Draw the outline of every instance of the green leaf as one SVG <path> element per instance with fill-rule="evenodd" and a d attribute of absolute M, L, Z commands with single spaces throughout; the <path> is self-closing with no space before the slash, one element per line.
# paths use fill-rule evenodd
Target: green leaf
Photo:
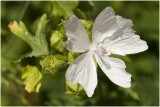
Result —
<path fill-rule="evenodd" d="M 64 56 L 63 55 L 55 54 L 56 55 L 52 55 L 48 56 L 44 59 L 40 61 L 41 67 L 42 65 L 42 70 L 44 71 L 48 71 L 52 73 L 57 71 L 62 65 L 63 64 L 67 61 L 67 58 Z"/>
<path fill-rule="evenodd" d="M 141 105 L 144 105 L 149 106 L 154 105 L 158 105 L 159 103 L 158 104 L 159 100 L 159 96 L 158 94 L 159 90 L 159 86 L 154 83 L 154 80 L 147 76 L 143 75 L 144 76 L 137 76 L 136 79 L 136 88 L 137 88 L 141 101 L 140 99 Z"/>
<path fill-rule="evenodd" d="M 49 54 L 48 46 L 45 36 L 45 28 L 48 21 L 47 19 L 47 15 L 45 13 L 41 18 L 39 22 L 37 30 L 35 36 L 32 35 L 27 29 L 24 23 L 22 22 L 19 23 L 19 24 L 15 21 L 10 23 L 9 26 L 10 29 L 12 33 L 13 33 L 20 38 L 26 42 L 27 42 L 27 44 L 31 47 L 32 51 L 33 52 L 26 53 L 28 54 L 23 55 L 15 61 L 19 61 L 18 62 L 25 57 L 30 57 L 34 56 L 36 57 L 45 56 Z"/>
<path fill-rule="evenodd" d="M 16 72 L 17 68 L 16 70 L 16 64 L 12 62 L 13 61 L 8 59 L 2 55 L 1 56 L 1 71 L 4 71 L 9 70 L 13 72 Z"/>
<path fill-rule="evenodd" d="M 92 32 L 93 22 L 92 21 L 84 20 L 80 19 L 81 22 L 85 28 L 88 34 L 90 42 L 92 42 Z"/>
<path fill-rule="evenodd" d="M 136 100 L 140 100 L 138 93 L 137 94 L 135 83 L 133 82 L 131 87 L 130 88 L 126 88 L 118 87 L 119 90 L 123 91 L 126 96 L 130 96 L 132 99 Z"/>
<path fill-rule="evenodd" d="M 82 53 L 78 53 L 71 51 L 69 51 L 68 58 L 68 63 L 66 64 L 70 64 Z"/>
<path fill-rule="evenodd" d="M 126 94 L 130 95 L 133 99 L 137 100 L 141 100 L 140 99 L 137 92 L 131 89 L 132 88 L 127 88 L 125 89 L 126 93 Z"/>
<path fill-rule="evenodd" d="M 38 83 L 36 89 L 36 93 L 39 93 L 39 90 L 41 86 L 41 83 Z"/>
<path fill-rule="evenodd" d="M 53 1 L 52 15 L 54 16 L 54 19 L 57 19 L 63 16 L 66 20 L 70 15 L 70 14 L 74 13 L 74 9 L 77 7 L 78 3 L 78 1 Z"/>
<path fill-rule="evenodd" d="M 85 13 L 81 10 L 77 8 L 76 7 L 75 15 L 76 13 L 77 17 L 84 19 L 87 19 Z"/>
<path fill-rule="evenodd" d="M 83 88 L 79 83 L 75 85 L 76 84 L 69 83 L 67 80 L 66 82 L 66 94 L 74 94 L 75 95 L 82 96 L 85 92 Z"/>
<path fill-rule="evenodd" d="M 65 27 L 65 26 L 67 22 L 66 20 L 61 20 L 61 23 L 59 25 L 58 23 L 57 30 L 58 31 L 62 34 L 65 35 L 65 36 L 62 38 L 67 39 L 66 34 Z"/>
<path fill-rule="evenodd" d="M 62 21 L 57 27 L 57 30 L 52 32 L 50 40 L 51 47 L 59 51 L 59 52 L 63 52 L 65 49 L 65 42 L 67 38 L 66 39 L 66 34 L 65 27 L 66 21 Z"/>
<path fill-rule="evenodd" d="M 41 80 L 43 76 L 41 72 L 39 71 L 37 67 L 33 66 L 27 65 L 22 72 L 22 74 L 21 78 L 24 79 L 23 83 L 25 86 L 25 90 L 30 93 L 35 91 L 35 88 L 37 85 L 36 92 L 39 92 L 40 84 L 40 80 Z"/>
<path fill-rule="evenodd" d="M 1 83 L 2 87 L 3 85 L 7 87 L 9 86 L 9 80 L 5 78 L 3 74 L 1 74 Z"/>
<path fill-rule="evenodd" d="M 61 52 L 63 52 L 65 49 L 65 43 L 63 39 L 64 34 L 63 36 L 59 31 L 53 31 L 50 39 L 51 47 Z"/>

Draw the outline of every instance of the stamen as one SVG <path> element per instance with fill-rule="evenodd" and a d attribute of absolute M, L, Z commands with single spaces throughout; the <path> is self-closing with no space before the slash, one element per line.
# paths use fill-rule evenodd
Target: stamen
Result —
<path fill-rule="evenodd" d="M 100 53 L 104 56 L 106 53 L 106 49 L 102 46 L 100 46 L 98 50 L 99 52 Z"/>

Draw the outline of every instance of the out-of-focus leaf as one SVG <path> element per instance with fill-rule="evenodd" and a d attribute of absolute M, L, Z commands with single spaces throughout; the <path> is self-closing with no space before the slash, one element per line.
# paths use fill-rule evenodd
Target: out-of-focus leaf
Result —
<path fill-rule="evenodd" d="M 140 100 L 139 96 L 136 90 L 134 89 L 136 88 L 134 83 L 133 82 L 130 88 L 125 88 L 119 87 L 118 89 L 124 92 L 126 96 L 130 96 L 132 99 L 136 100 Z"/>
<path fill-rule="evenodd" d="M 31 47 L 32 51 L 33 52 L 30 52 L 21 56 L 21 57 L 17 59 L 18 62 L 25 57 L 30 57 L 34 56 L 37 57 L 47 55 L 49 54 L 47 40 L 46 42 L 45 33 L 45 28 L 48 21 L 47 19 L 47 15 L 45 13 L 41 18 L 39 22 L 37 30 L 35 36 L 34 36 L 30 33 L 29 32 L 26 27 L 24 23 L 22 22 L 19 23 L 19 24 L 15 21 L 10 23 L 9 26 L 9 27 L 12 32 L 13 33 L 20 38 L 26 42 L 27 42 L 30 47 Z"/>
<path fill-rule="evenodd" d="M 140 99 L 136 91 L 131 90 L 133 89 L 127 88 L 125 89 L 126 93 L 126 94 L 130 95 L 134 100 L 140 100 Z"/>
<path fill-rule="evenodd" d="M 39 93 L 39 90 L 41 86 L 41 83 L 38 83 L 36 89 L 36 93 Z"/>
<path fill-rule="evenodd" d="M 44 59 L 40 61 L 41 67 L 42 65 L 42 70 L 44 71 L 48 71 L 52 73 L 57 71 L 62 65 L 63 64 L 66 62 L 67 58 L 65 56 L 57 54 L 53 55 L 48 56 Z"/>
<path fill-rule="evenodd" d="M 144 57 L 142 56 L 136 59 L 132 60 L 132 63 L 127 63 L 127 68 L 129 68 L 129 69 L 132 74 L 136 74 L 137 73 L 137 74 L 141 73 L 150 74 L 157 76 L 158 72 L 158 68 L 159 64 L 158 66 L 158 61 L 157 57 L 151 55 L 147 55 Z M 139 71 L 137 72 L 136 72 L 134 71 Z"/>
<path fill-rule="evenodd" d="M 54 19 L 58 19 L 58 18 L 63 16 L 66 20 L 70 15 L 70 14 L 74 13 L 74 9 L 77 7 L 78 3 L 78 1 L 53 1 L 53 5 L 52 14 L 54 18 Z"/>
<path fill-rule="evenodd" d="M 84 12 L 91 12 L 92 11 L 94 6 L 95 6 L 93 1 L 82 1 L 80 2 L 79 3 L 78 8 Z"/>
<path fill-rule="evenodd" d="M 16 71 L 16 64 L 14 64 L 11 60 L 7 59 L 2 55 L 1 56 L 1 70 L 3 71 L 7 70 L 6 69 L 11 71 L 14 72 Z"/>
<path fill-rule="evenodd" d="M 9 86 L 9 82 L 3 75 L 2 73 L 1 75 L 1 85 L 5 85 L 7 88 Z"/>
<path fill-rule="evenodd" d="M 73 94 L 81 96 L 85 93 L 83 92 L 85 92 L 83 88 L 79 83 L 75 85 L 76 84 L 69 83 L 67 80 L 66 83 L 66 94 Z"/>
<path fill-rule="evenodd" d="M 151 78 L 144 76 L 140 76 L 136 77 L 137 81 L 136 84 L 138 85 L 136 86 L 140 96 L 140 101 L 142 105 L 146 105 L 150 106 L 155 105 L 153 106 L 157 105 L 158 107 L 159 98 L 157 93 L 159 89 L 157 88 L 159 87 L 156 87 L 154 82 Z"/>
<path fill-rule="evenodd" d="M 48 99 L 48 100 L 45 101 L 45 105 L 52 106 L 52 105 L 59 106 L 65 106 L 63 105 L 70 106 L 79 106 L 77 105 L 81 106 L 85 104 L 86 100 L 87 99 L 83 99 L 83 97 L 79 97 L 78 95 L 71 95 L 65 94 L 66 88 L 65 77 L 64 79 L 65 72 L 60 72 L 55 75 L 45 75 L 45 76 L 42 81 L 43 87 L 40 89 L 44 91 L 45 89 L 45 93 L 46 92 L 50 94 L 46 94 L 46 95 Z"/>
<path fill-rule="evenodd" d="M 76 9 L 75 13 L 77 16 L 78 17 L 86 20 L 87 19 L 85 13 L 81 11 L 83 10 L 78 9 Z"/>
<path fill-rule="evenodd" d="M 1 56 L 1 72 L 2 70 L 1 79 L 1 83 L 7 87 L 11 84 L 10 83 L 9 79 L 10 79 L 16 83 L 20 85 L 22 84 L 22 81 L 18 78 L 17 78 L 16 74 L 18 69 L 19 71 L 20 67 L 19 68 L 18 64 L 13 63 L 13 61 L 6 58 L 2 55 Z"/>
<path fill-rule="evenodd" d="M 37 85 L 36 92 L 39 92 L 40 84 L 40 80 L 41 80 L 43 76 L 41 72 L 39 71 L 37 67 L 33 66 L 27 65 L 22 72 L 22 74 L 21 78 L 24 79 L 23 83 L 25 86 L 25 90 L 30 93 L 35 91 L 35 88 Z"/>
<path fill-rule="evenodd" d="M 62 105 L 71 106 L 83 106 L 85 103 L 87 101 L 78 96 L 74 95 L 67 95 L 66 93 L 66 95 L 59 93 L 51 93 L 50 98 L 51 100 L 46 103 L 47 105 L 52 106 L 52 105 L 59 106 L 64 106 Z"/>

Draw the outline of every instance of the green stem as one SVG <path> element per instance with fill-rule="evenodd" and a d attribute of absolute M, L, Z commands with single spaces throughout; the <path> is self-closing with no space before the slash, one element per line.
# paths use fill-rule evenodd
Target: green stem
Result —
<path fill-rule="evenodd" d="M 20 15 L 20 16 L 18 20 L 19 21 L 21 21 L 23 19 L 27 9 L 29 7 L 30 1 L 26 1 L 26 3 L 25 3 Z"/>

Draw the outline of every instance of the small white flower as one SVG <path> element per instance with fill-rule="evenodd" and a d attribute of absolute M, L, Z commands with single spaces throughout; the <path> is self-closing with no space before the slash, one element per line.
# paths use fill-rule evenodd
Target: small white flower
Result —
<path fill-rule="evenodd" d="M 131 20 L 123 18 L 120 16 L 116 16 L 112 8 L 111 7 L 107 7 L 98 15 L 94 23 L 92 33 L 92 38 L 93 42 L 90 44 L 88 36 L 86 31 L 84 27 L 77 17 L 75 15 L 71 15 L 67 23 L 65 28 L 66 30 L 66 34 L 68 38 L 68 41 L 66 41 L 66 48 L 71 51 L 80 52 L 86 52 L 75 59 L 75 61 L 71 64 L 67 70 L 66 75 L 66 80 L 74 84 L 80 83 L 83 87 L 89 97 L 91 97 L 92 96 L 97 85 L 97 77 L 96 66 L 93 57 L 94 55 L 100 67 L 112 82 L 120 86 L 125 88 L 129 88 L 131 85 L 131 74 L 127 73 L 125 70 L 126 67 L 124 62 L 122 60 L 115 58 L 109 57 L 110 53 L 116 54 L 123 55 L 136 53 L 144 51 L 149 48 L 148 47 L 145 41 L 141 40 L 139 36 L 134 33 L 136 32 L 132 30 L 132 28 L 133 24 Z"/>

